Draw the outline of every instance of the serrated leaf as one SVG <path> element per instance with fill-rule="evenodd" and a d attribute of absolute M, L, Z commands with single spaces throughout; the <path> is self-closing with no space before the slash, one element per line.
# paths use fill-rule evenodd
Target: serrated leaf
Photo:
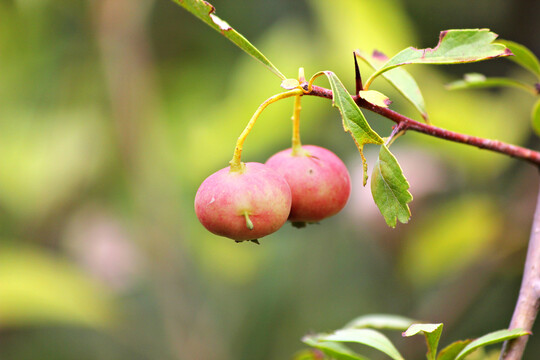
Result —
<path fill-rule="evenodd" d="M 381 74 L 382 76 L 416 108 L 420 113 L 423 118 L 427 121 L 428 117 L 425 105 L 425 102 L 418 85 L 412 75 L 402 68 L 397 68 Z M 379 69 L 390 59 L 386 55 L 379 51 L 373 51 L 372 55 L 367 55 L 358 50 L 354 53 L 376 71 Z"/>
<path fill-rule="evenodd" d="M 363 185 L 367 184 L 367 162 L 363 153 L 363 146 L 370 143 L 375 144 L 382 144 L 383 140 L 369 125 L 362 112 L 336 75 L 330 71 L 323 71 L 330 83 L 333 94 L 333 106 L 337 107 L 341 114 L 343 122 L 343 129 L 351 134 L 361 155 L 363 167 Z"/>
<path fill-rule="evenodd" d="M 275 74 L 283 80 L 287 78 L 262 54 L 262 53 L 243 36 L 234 29 L 225 21 L 216 16 L 214 6 L 207 2 L 202 0 L 172 0 L 187 10 L 231 41 L 245 52 L 259 61 Z"/>
<path fill-rule="evenodd" d="M 540 79 L 540 62 L 533 52 L 523 45 L 512 41 L 506 40 L 499 40 L 496 42 L 502 44 L 512 51 L 515 56 L 508 58 L 517 63 L 534 74 Z"/>
<path fill-rule="evenodd" d="M 435 360 L 437 352 L 438 345 L 444 324 L 440 323 L 438 324 L 414 324 L 409 327 L 403 334 L 403 336 L 408 337 L 413 336 L 421 332 L 424 334 L 428 348 L 427 357 L 428 360 Z"/>
<path fill-rule="evenodd" d="M 472 342 L 472 339 L 469 339 L 465 340 L 457 341 L 455 342 L 450 344 L 440 351 L 437 357 L 437 360 L 454 360 L 457 355 L 470 343 Z"/>
<path fill-rule="evenodd" d="M 463 79 L 455 81 L 446 85 L 447 90 L 457 90 L 473 88 L 503 87 L 512 87 L 521 89 L 533 94 L 536 93 L 535 89 L 531 86 L 523 82 L 513 79 L 509 78 L 493 77 L 486 77 L 485 75 L 477 73 L 469 73 L 465 74 Z"/>
<path fill-rule="evenodd" d="M 385 95 L 377 91 L 373 90 L 363 90 L 358 93 L 359 97 L 369 102 L 370 103 L 378 106 L 387 108 L 391 103 L 391 100 Z"/>
<path fill-rule="evenodd" d="M 341 329 L 343 330 L 338 330 L 332 334 L 324 335 L 319 335 L 318 340 L 319 341 L 348 342 L 359 343 L 376 349 L 386 354 L 396 360 L 402 360 L 403 358 L 399 352 L 386 336 L 377 331 L 369 329 Z"/>
<path fill-rule="evenodd" d="M 521 336 L 530 335 L 530 332 L 519 329 L 511 329 L 513 330 L 504 329 L 487 334 L 475 340 L 470 343 L 456 356 L 455 360 L 459 360 L 464 358 L 473 351 L 481 347 L 487 346 L 493 344 L 516 338 Z"/>
<path fill-rule="evenodd" d="M 379 156 L 372 173 L 371 184 L 371 190 L 373 198 L 376 204 L 384 217 L 387 224 L 392 227 L 395 227 L 398 219 L 402 223 L 407 223 L 411 215 L 410 210 L 407 204 L 411 201 L 413 197 L 409 191 L 409 184 L 404 176 L 401 168 L 396 159 L 386 146 L 382 144 Z"/>
<path fill-rule="evenodd" d="M 540 100 L 538 100 L 535 105 L 534 105 L 531 113 L 532 125 L 533 128 L 536 133 L 536 134 L 540 136 Z"/>
<path fill-rule="evenodd" d="M 347 324 L 344 328 L 365 328 L 386 329 L 405 331 L 411 325 L 414 323 L 414 320 L 404 317 L 396 315 L 378 314 L 373 314 L 369 315 L 361 316 L 353 320 Z"/>
<path fill-rule="evenodd" d="M 359 355 L 344 345 L 340 343 L 336 342 L 324 341 L 319 341 L 317 335 L 313 336 L 305 336 L 302 340 L 304 343 L 320 350 L 325 354 L 329 356 L 333 359 L 340 360 L 367 360 L 367 358 Z"/>
<path fill-rule="evenodd" d="M 503 45 L 493 42 L 498 35 L 486 29 L 460 29 L 458 30 L 448 30 L 440 32 L 438 45 L 433 48 L 419 49 L 412 47 L 403 50 L 389 60 L 380 68 L 370 76 L 366 83 L 367 89 L 375 78 L 385 72 L 400 66 L 408 64 L 451 64 L 475 62 L 503 56 L 513 55 L 511 51 Z"/>

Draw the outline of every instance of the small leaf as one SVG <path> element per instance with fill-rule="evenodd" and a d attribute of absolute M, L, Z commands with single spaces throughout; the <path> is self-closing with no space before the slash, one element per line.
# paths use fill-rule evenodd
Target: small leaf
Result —
<path fill-rule="evenodd" d="M 540 136 L 540 101 L 539 99 L 533 107 L 531 115 L 532 121 L 532 126 L 536 134 Z"/>
<path fill-rule="evenodd" d="M 427 360 L 435 360 L 437 352 L 438 345 L 444 324 L 440 323 L 438 324 L 414 324 L 409 327 L 403 334 L 403 336 L 410 337 L 422 332 L 425 336 L 428 349 L 427 356 Z"/>
<path fill-rule="evenodd" d="M 340 343 L 327 341 L 319 341 L 317 336 L 306 336 L 301 340 L 306 344 L 316 348 L 320 350 L 327 355 L 334 359 L 339 360 L 366 360 L 368 359 L 357 354 L 344 345 Z"/>
<path fill-rule="evenodd" d="M 330 83 L 333 94 L 333 105 L 339 109 L 342 117 L 344 130 L 352 135 L 362 158 L 363 170 L 364 173 L 363 180 L 364 187 L 367 182 L 367 162 L 363 153 L 363 146 L 370 143 L 375 144 L 382 144 L 383 140 L 376 132 L 372 130 L 364 116 L 359 108 L 336 75 L 330 71 L 323 71 Z"/>
<path fill-rule="evenodd" d="M 464 79 L 453 82 L 445 86 L 449 90 L 457 90 L 473 88 L 503 87 L 513 87 L 521 89 L 533 94 L 536 94 L 536 90 L 531 86 L 523 82 L 516 80 L 508 78 L 492 77 L 488 78 L 482 74 L 476 73 L 469 73 L 464 75 Z"/>
<path fill-rule="evenodd" d="M 419 87 L 413 77 L 405 70 L 401 68 L 397 68 L 384 73 L 383 72 L 383 77 L 411 103 L 420 113 L 425 120 L 429 120 L 425 106 L 425 103 Z M 355 54 L 375 70 L 377 70 L 383 66 L 388 60 L 387 56 L 381 52 L 377 51 L 373 51 L 372 55 L 369 56 L 357 50 Z"/>
<path fill-rule="evenodd" d="M 507 47 L 515 56 L 508 58 L 517 63 L 534 74 L 540 79 L 540 62 L 533 52 L 523 45 L 512 41 L 506 40 L 498 40 L 497 42 Z"/>
<path fill-rule="evenodd" d="M 358 93 L 359 97 L 369 102 L 370 103 L 378 106 L 387 108 L 391 103 L 391 100 L 385 95 L 377 91 L 373 90 L 363 90 Z"/>
<path fill-rule="evenodd" d="M 321 341 L 350 342 L 360 343 L 378 350 L 386 354 L 396 360 L 402 360 L 403 358 L 399 352 L 386 336 L 377 331 L 369 329 L 341 329 L 343 330 L 338 330 L 332 334 L 326 335 L 319 335 L 318 340 Z"/>
<path fill-rule="evenodd" d="M 291 90 L 297 88 L 300 84 L 298 80 L 296 79 L 287 79 L 283 80 L 280 86 L 285 89 L 287 90 Z"/>
<path fill-rule="evenodd" d="M 286 78 L 263 54 L 244 37 L 230 26 L 229 24 L 214 14 L 215 8 L 208 2 L 201 0 L 173 0 L 214 29 L 222 34 L 245 52 L 259 61 L 280 78 L 284 80 Z"/>
<path fill-rule="evenodd" d="M 469 339 L 465 340 L 457 341 L 447 346 L 443 349 L 440 352 L 437 357 L 437 360 L 454 360 L 455 358 L 459 353 L 464 348 L 470 343 L 472 342 L 472 339 Z"/>
<path fill-rule="evenodd" d="M 375 202 L 384 217 L 387 224 L 392 227 L 395 227 L 398 219 L 402 223 L 407 223 L 411 215 L 410 210 L 407 204 L 411 201 L 413 197 L 409 191 L 409 184 L 404 176 L 399 164 L 387 147 L 383 144 L 380 151 L 379 156 L 372 173 L 371 186 L 372 195 Z"/>
<path fill-rule="evenodd" d="M 492 43 L 498 35 L 486 29 L 463 29 L 459 30 L 450 30 L 442 31 L 439 36 L 439 43 L 433 48 L 419 49 L 412 47 L 403 50 L 393 57 L 374 73 L 370 77 L 366 83 L 365 88 L 369 88 L 369 86 L 375 78 L 385 72 L 402 65 L 411 64 L 452 64 L 473 62 L 491 59 L 497 57 L 512 55 L 512 52 L 502 44 Z"/>
<path fill-rule="evenodd" d="M 404 317 L 396 315 L 375 314 L 358 317 L 347 324 L 344 328 L 364 328 L 387 329 L 398 330 L 403 331 L 407 329 L 411 325 L 414 323 L 414 320 Z"/>
<path fill-rule="evenodd" d="M 469 344 L 456 356 L 455 360 L 459 360 L 464 358 L 467 355 L 478 348 L 497 343 L 516 338 L 521 336 L 530 335 L 530 332 L 519 329 L 514 329 L 510 330 L 504 329 L 487 334 L 473 341 Z"/>

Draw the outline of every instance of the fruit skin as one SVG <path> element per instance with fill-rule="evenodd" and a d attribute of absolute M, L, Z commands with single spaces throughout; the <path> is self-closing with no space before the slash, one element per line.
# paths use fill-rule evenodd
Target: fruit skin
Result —
<path fill-rule="evenodd" d="M 277 153 L 267 160 L 266 165 L 274 169 L 285 177 L 291 189 L 292 195 L 292 204 L 289 219 L 295 226 L 302 226 L 306 222 L 316 222 L 338 213 L 346 204 L 350 195 L 351 189 L 350 175 L 344 163 L 331 151 L 321 147 L 312 145 L 303 145 L 296 155 L 292 155 L 292 149 L 290 148 Z"/>
<path fill-rule="evenodd" d="M 245 163 L 244 172 L 230 172 L 230 167 L 224 168 L 209 176 L 200 186 L 195 197 L 195 212 L 202 225 L 212 233 L 239 241 L 254 240 L 277 231 L 287 220 L 291 206 L 291 192 L 289 186 L 283 177 L 272 169 L 261 163 Z M 253 225 L 250 231 L 248 222 L 244 214 L 248 215 Z"/>

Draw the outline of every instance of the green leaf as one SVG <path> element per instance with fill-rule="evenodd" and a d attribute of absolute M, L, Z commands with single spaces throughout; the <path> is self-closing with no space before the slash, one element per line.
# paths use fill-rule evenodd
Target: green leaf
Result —
<path fill-rule="evenodd" d="M 423 96 L 422 95 L 419 87 L 414 78 L 405 69 L 397 68 L 381 74 L 381 75 L 418 110 L 423 118 L 427 121 L 428 117 Z M 389 59 L 386 55 L 378 51 L 373 51 L 371 56 L 364 54 L 360 51 L 356 50 L 355 54 L 375 70 L 380 69 Z"/>
<path fill-rule="evenodd" d="M 540 79 L 540 62 L 533 52 L 523 45 L 512 41 L 506 40 L 498 40 L 497 42 L 507 47 L 515 56 L 509 57 L 509 59 L 515 62 L 520 65 L 534 74 Z"/>
<path fill-rule="evenodd" d="M 433 48 L 419 49 L 412 47 L 403 50 L 388 61 L 374 73 L 370 77 L 367 81 L 365 86 L 366 90 L 375 78 L 385 72 L 402 65 L 411 64 L 452 64 L 473 62 L 491 59 L 496 57 L 512 55 L 511 51 L 501 44 L 493 43 L 498 35 L 486 29 L 461 29 L 459 30 L 450 30 L 442 31 L 439 36 L 439 43 Z"/>
<path fill-rule="evenodd" d="M 331 88 L 333 92 L 333 105 L 339 109 L 342 117 L 344 130 L 351 134 L 361 155 L 363 167 L 363 181 L 364 187 L 367 182 L 367 162 L 363 153 L 363 146 L 370 143 L 375 144 L 382 144 L 383 140 L 376 132 L 371 129 L 360 109 L 355 102 L 336 75 L 330 71 L 323 71 L 330 83 Z"/>
<path fill-rule="evenodd" d="M 259 61 L 275 74 L 283 80 L 287 79 L 263 54 L 244 37 L 230 26 L 229 24 L 215 15 L 215 10 L 214 6 L 207 2 L 202 0 L 172 0 L 187 10 L 214 29 L 222 34 L 245 52 Z"/>
<path fill-rule="evenodd" d="M 540 101 L 539 99 L 533 107 L 531 115 L 532 122 L 532 126 L 536 134 L 540 136 Z"/>
<path fill-rule="evenodd" d="M 414 323 L 414 320 L 404 317 L 396 315 L 376 314 L 361 316 L 353 320 L 347 324 L 344 328 L 364 328 L 387 329 L 398 330 L 403 331 L 407 329 L 411 325 Z"/>
<path fill-rule="evenodd" d="M 457 341 L 455 342 L 450 344 L 440 351 L 437 357 L 437 360 L 454 360 L 457 355 L 470 343 L 472 342 L 472 339 L 469 339 L 465 340 Z"/>
<path fill-rule="evenodd" d="M 447 85 L 446 88 L 449 90 L 457 90 L 473 88 L 503 87 L 513 87 L 521 89 L 533 94 L 536 95 L 536 90 L 531 86 L 523 82 L 514 79 L 497 77 L 487 77 L 482 74 L 476 73 L 469 73 L 464 75 L 464 78 L 461 80 L 455 81 Z"/>
<path fill-rule="evenodd" d="M 510 330 L 504 329 L 502 330 L 496 331 L 485 335 L 475 340 L 470 343 L 456 356 L 455 360 L 459 360 L 462 359 L 473 351 L 481 347 L 497 343 L 516 338 L 521 336 L 530 335 L 530 332 L 519 329 L 514 329 Z"/>
<path fill-rule="evenodd" d="M 362 344 L 378 350 L 386 354 L 396 360 L 402 360 L 403 358 L 399 352 L 386 336 L 377 331 L 369 329 L 341 329 L 343 330 L 338 330 L 332 334 L 326 335 L 319 335 L 317 341 L 349 342 L 353 342 Z"/>
<path fill-rule="evenodd" d="M 358 93 L 359 97 L 375 105 L 386 108 L 391 104 L 391 100 L 385 95 L 377 91 L 373 90 L 363 90 Z"/>
<path fill-rule="evenodd" d="M 409 191 L 409 184 L 404 176 L 401 168 L 396 159 L 384 143 L 380 150 L 379 157 L 373 169 L 371 183 L 371 190 L 373 198 L 376 204 L 384 217 L 387 224 L 392 227 L 395 227 L 398 219 L 402 223 L 407 223 L 411 215 L 410 210 L 407 204 L 411 201 L 413 197 Z"/>
<path fill-rule="evenodd" d="M 334 359 L 339 360 L 366 360 L 368 359 L 357 354 L 344 345 L 340 343 L 336 342 L 324 341 L 319 341 L 317 335 L 313 336 L 306 336 L 301 340 L 306 344 L 316 348 L 320 350 L 327 355 Z"/>
<path fill-rule="evenodd" d="M 435 360 L 437 352 L 438 345 L 444 324 L 440 323 L 438 324 L 414 324 L 409 327 L 403 334 L 403 336 L 410 337 L 422 332 L 425 336 L 428 349 L 427 356 L 427 360 Z"/>

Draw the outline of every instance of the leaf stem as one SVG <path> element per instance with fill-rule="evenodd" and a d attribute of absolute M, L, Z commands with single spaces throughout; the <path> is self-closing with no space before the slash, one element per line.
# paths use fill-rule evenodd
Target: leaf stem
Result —
<path fill-rule="evenodd" d="M 531 332 L 534 323 L 538 313 L 540 305 L 540 191 L 539 191 L 536 208 L 533 220 L 521 286 L 517 302 L 509 328 L 512 329 L 519 328 Z M 522 336 L 515 339 L 506 341 L 503 346 L 500 358 L 502 360 L 518 360 L 522 358 L 529 336 Z"/>
<path fill-rule="evenodd" d="M 230 172 L 240 172 L 240 173 L 244 171 L 244 166 L 241 160 L 241 155 L 243 147 L 245 140 L 252 129 L 257 119 L 265 108 L 269 105 L 279 100 L 294 96 L 303 94 L 303 89 L 294 89 L 289 91 L 274 95 L 266 100 L 259 106 L 241 134 L 237 140 L 236 146 L 234 152 L 232 159 L 229 163 L 230 165 Z"/>
<path fill-rule="evenodd" d="M 389 147 L 397 138 L 405 133 L 407 129 L 407 127 L 406 123 L 402 122 L 394 126 L 390 135 L 387 139 L 385 145 L 385 146 Z"/>
<path fill-rule="evenodd" d="M 428 124 L 423 123 L 416 121 L 390 109 L 381 107 L 370 103 L 354 94 L 353 99 L 359 107 L 375 112 L 397 123 L 404 123 L 408 129 L 435 137 L 455 142 L 461 143 L 496 152 L 527 161 L 537 166 L 540 166 L 540 152 L 499 141 L 464 134 L 448 130 Z M 333 95 L 331 90 L 318 86 L 306 83 L 300 84 L 304 90 L 304 94 L 332 99 Z"/>

